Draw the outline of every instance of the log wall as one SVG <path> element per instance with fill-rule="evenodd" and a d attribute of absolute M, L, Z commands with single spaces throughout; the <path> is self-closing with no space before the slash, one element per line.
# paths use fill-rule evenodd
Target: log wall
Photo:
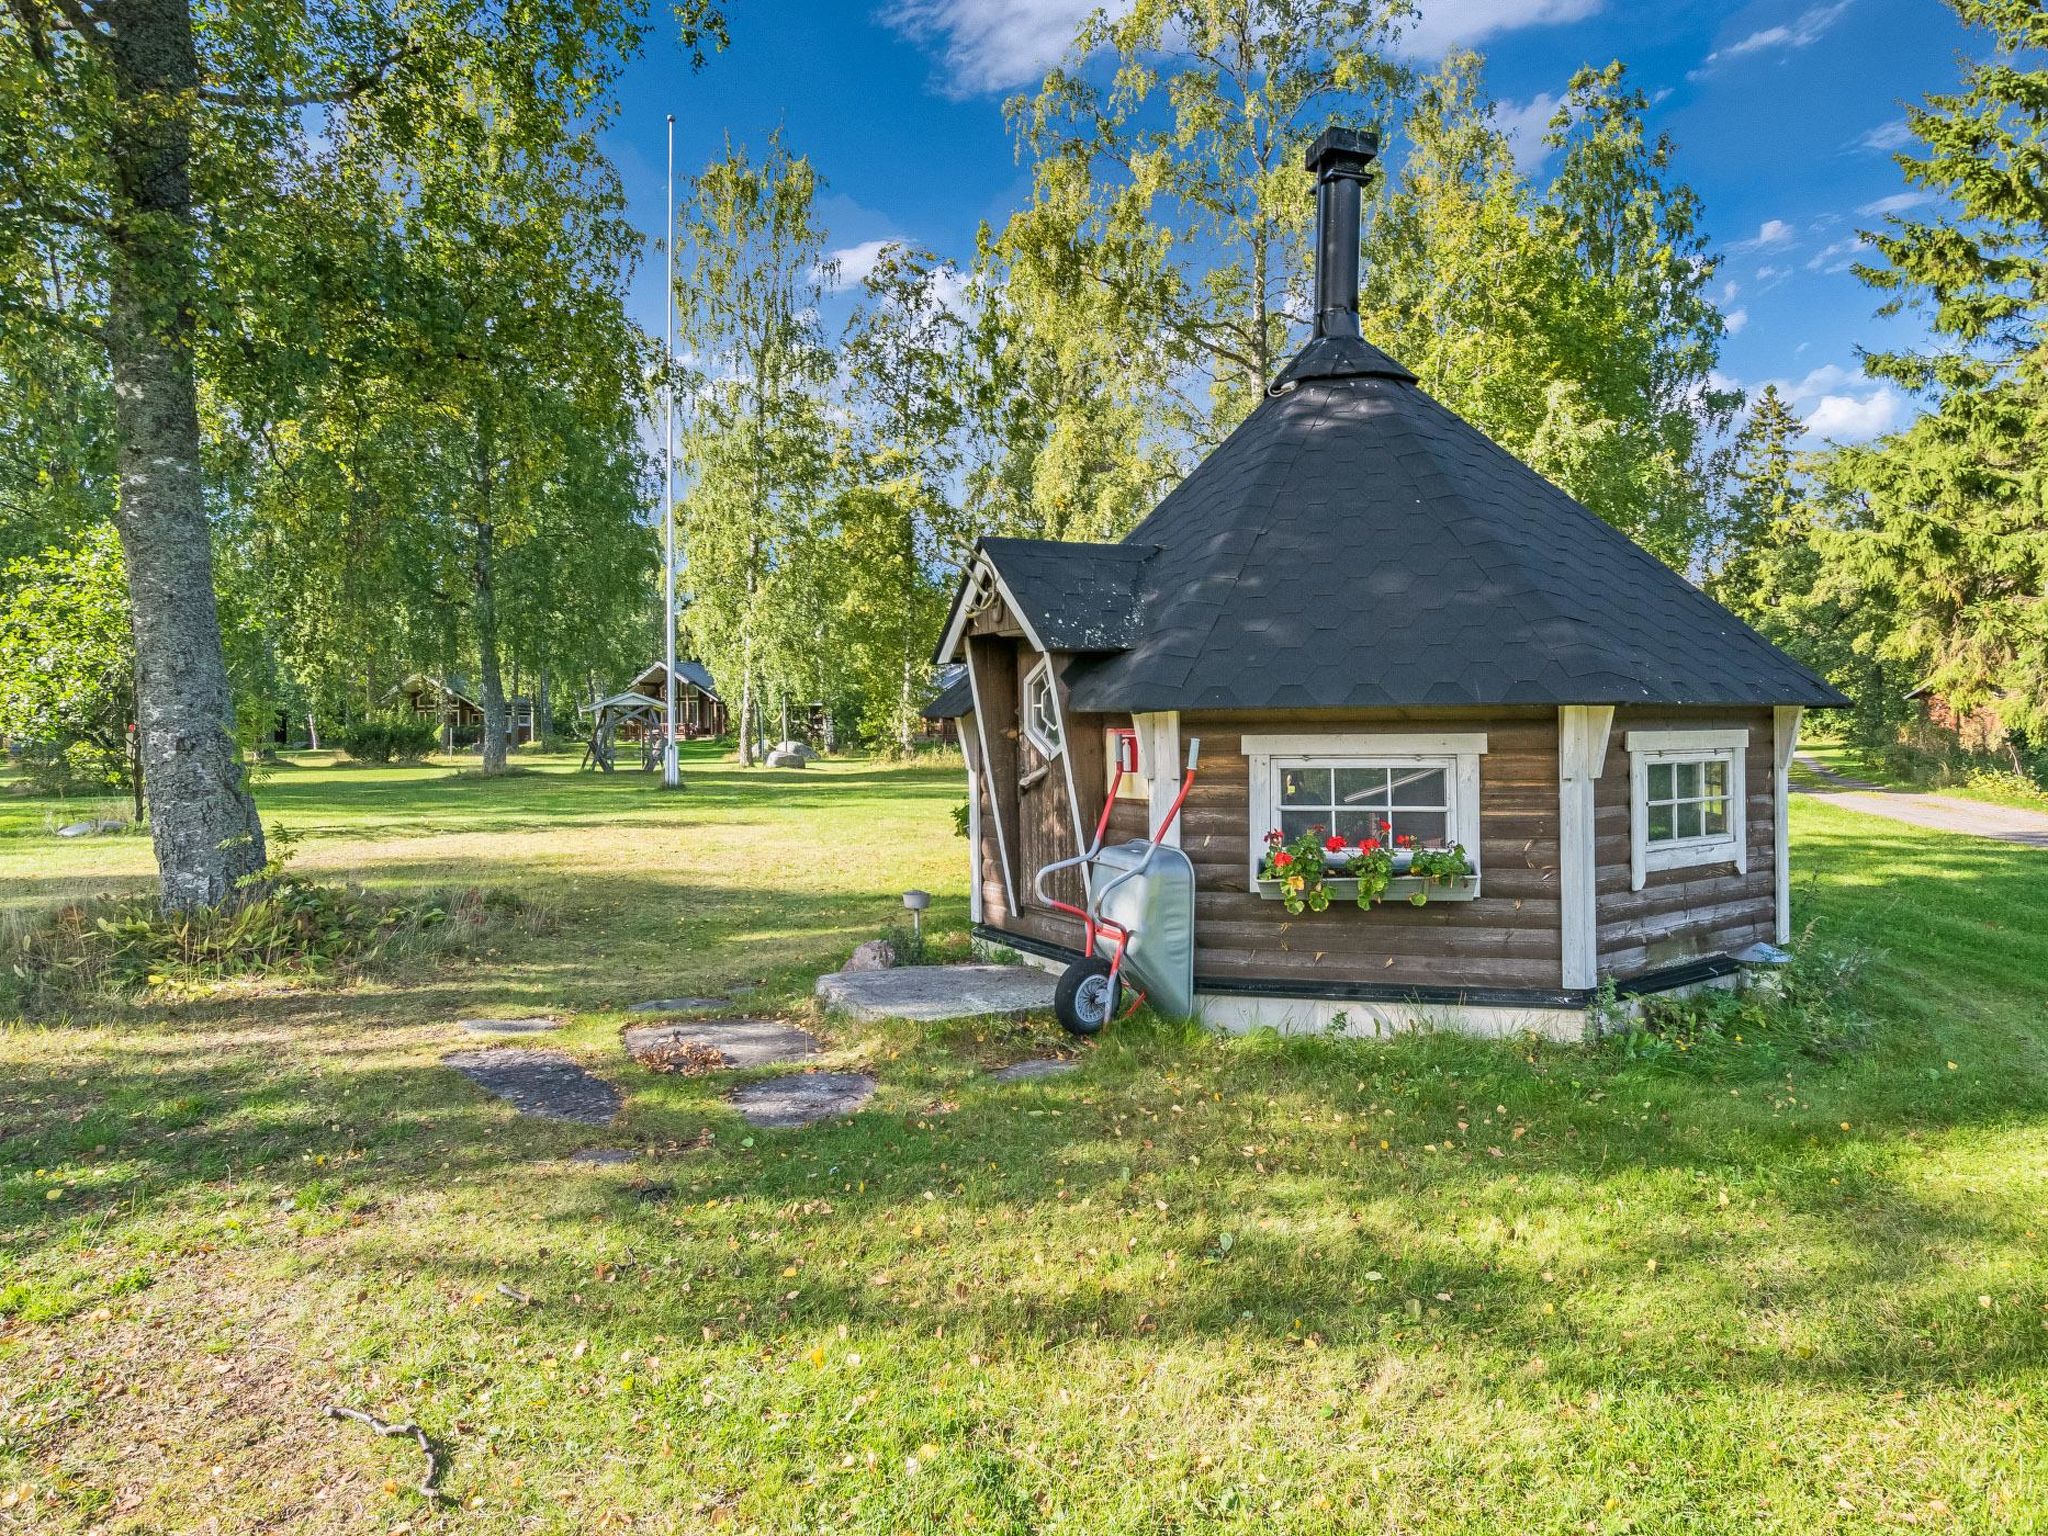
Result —
<path fill-rule="evenodd" d="M 1615 713 L 1605 764 L 1595 792 L 1599 975 L 1620 979 L 1718 954 L 1733 955 L 1756 941 L 1772 939 L 1775 925 L 1775 862 L 1772 710 L 1618 708 Z M 1749 736 L 1745 762 L 1747 873 L 1738 873 L 1734 862 L 1648 872 L 1643 890 L 1631 890 L 1630 764 L 1625 745 L 1627 731 L 1748 728 Z"/>

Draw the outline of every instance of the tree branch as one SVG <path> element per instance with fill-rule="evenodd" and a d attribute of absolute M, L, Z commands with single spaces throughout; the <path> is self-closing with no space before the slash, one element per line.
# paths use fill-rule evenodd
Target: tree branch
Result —
<path fill-rule="evenodd" d="M 396 67 L 418 51 L 417 41 L 409 40 L 370 64 L 327 86 L 302 92 L 232 91 L 210 86 L 200 87 L 199 98 L 211 105 L 260 110 L 287 110 L 316 105 L 337 105 L 358 100 L 379 90 L 388 80 Z"/>

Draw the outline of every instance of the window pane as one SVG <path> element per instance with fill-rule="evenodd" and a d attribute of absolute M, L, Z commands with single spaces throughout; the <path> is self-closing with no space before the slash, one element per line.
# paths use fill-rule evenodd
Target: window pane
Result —
<path fill-rule="evenodd" d="M 1697 762 L 1674 763 L 1674 784 L 1677 797 L 1681 799 L 1696 799 L 1700 796 L 1701 764 Z"/>
<path fill-rule="evenodd" d="M 1674 837 L 1674 822 L 1672 808 L 1668 805 L 1653 805 L 1649 808 L 1648 823 L 1648 839 L 1653 842 L 1668 841 Z"/>
<path fill-rule="evenodd" d="M 1714 797 L 1726 797 L 1728 786 L 1729 763 L 1724 760 L 1714 760 L 1705 764 L 1705 794 Z"/>
<path fill-rule="evenodd" d="M 1378 837 L 1384 842 L 1385 813 L 1341 809 L 1335 814 L 1333 831 L 1355 845 L 1363 838 Z"/>
<path fill-rule="evenodd" d="M 1344 768 L 1335 771 L 1336 803 L 1355 807 L 1384 806 L 1387 802 L 1388 771 L 1383 768 Z"/>
<path fill-rule="evenodd" d="M 1394 832 L 1399 836 L 1411 837 L 1420 846 L 1444 846 L 1448 835 L 1446 814 L 1441 812 L 1396 811 L 1393 816 Z"/>
<path fill-rule="evenodd" d="M 1676 818 L 1676 836 L 1683 839 L 1696 838 L 1702 835 L 1701 805 L 1697 802 L 1682 802 L 1674 807 Z"/>
<path fill-rule="evenodd" d="M 1398 806 L 1444 807 L 1447 803 L 1445 796 L 1445 774 L 1443 769 L 1404 770 L 1395 774 L 1392 792 L 1393 803 Z"/>
<path fill-rule="evenodd" d="M 1712 799 L 1703 802 L 1704 830 L 1707 835 L 1717 836 L 1727 834 L 1728 827 L 1727 803 L 1725 799 Z"/>
<path fill-rule="evenodd" d="M 1331 802 L 1331 771 L 1327 769 L 1285 769 L 1281 771 L 1282 804 L 1289 806 L 1328 806 Z"/>
<path fill-rule="evenodd" d="M 1328 821 L 1327 814 L 1313 810 L 1284 810 L 1281 817 L 1281 829 L 1285 838 L 1291 842 L 1303 834 L 1313 825 L 1322 825 Z"/>
<path fill-rule="evenodd" d="M 1672 765 L 1668 763 L 1658 763 L 1654 762 L 1648 765 L 1648 797 L 1653 800 L 1668 800 L 1672 798 Z"/>

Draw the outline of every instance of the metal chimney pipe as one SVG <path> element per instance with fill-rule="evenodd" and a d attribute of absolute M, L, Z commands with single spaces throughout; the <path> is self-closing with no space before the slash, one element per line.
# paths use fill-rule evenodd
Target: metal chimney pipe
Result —
<path fill-rule="evenodd" d="M 1378 151 L 1378 140 L 1372 132 L 1333 126 L 1322 133 L 1309 148 L 1304 161 L 1317 184 L 1317 227 L 1315 337 L 1359 338 L 1361 185 Z"/>

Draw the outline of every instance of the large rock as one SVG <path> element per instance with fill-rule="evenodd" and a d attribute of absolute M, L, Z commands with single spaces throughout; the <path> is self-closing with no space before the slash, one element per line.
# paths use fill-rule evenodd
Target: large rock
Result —
<path fill-rule="evenodd" d="M 819 977 L 815 994 L 829 1007 L 869 1020 L 897 1018 L 919 1021 L 937 1021 L 968 1017 L 1007 1016 L 1050 1010 L 1056 981 L 1052 976 L 1027 966 L 956 965 L 905 967 L 881 971 L 844 971 Z"/>
<path fill-rule="evenodd" d="M 666 1026 L 635 1026 L 623 1031 L 624 1048 L 636 1058 L 695 1043 L 716 1052 L 723 1067 L 742 1068 L 789 1063 L 817 1055 L 822 1048 L 818 1040 L 808 1032 L 778 1021 L 755 1019 L 701 1020 Z"/>
<path fill-rule="evenodd" d="M 855 949 L 844 967 L 844 971 L 861 972 L 888 970 L 896 966 L 897 956 L 893 945 L 886 939 L 874 939 L 863 942 Z"/>
<path fill-rule="evenodd" d="M 488 1049 L 453 1053 L 443 1057 L 444 1064 L 460 1072 L 485 1091 L 511 1104 L 519 1113 L 595 1125 L 608 1124 L 618 1112 L 622 1101 L 615 1087 L 589 1073 L 563 1052 L 494 1046 Z"/>
<path fill-rule="evenodd" d="M 809 745 L 803 742 L 791 739 L 786 739 L 776 744 L 772 750 L 775 752 L 800 757 L 807 763 L 816 760 L 817 755 Z"/>
<path fill-rule="evenodd" d="M 801 769 L 807 766 L 808 758 L 804 754 L 787 752 L 777 749 L 767 754 L 766 765 L 771 768 Z"/>

